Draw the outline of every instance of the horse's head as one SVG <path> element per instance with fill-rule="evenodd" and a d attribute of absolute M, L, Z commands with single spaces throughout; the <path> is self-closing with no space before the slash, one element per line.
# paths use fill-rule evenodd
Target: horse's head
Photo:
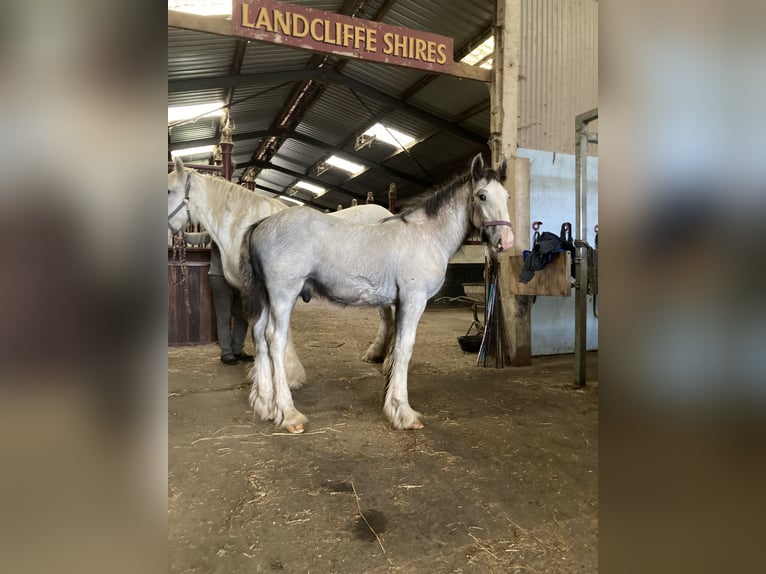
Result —
<path fill-rule="evenodd" d="M 510 249 L 514 241 L 514 237 L 508 211 L 508 201 L 509 195 L 503 185 L 506 178 L 507 164 L 504 159 L 498 169 L 485 168 L 481 153 L 473 159 L 471 166 L 472 200 L 471 220 L 473 225 L 481 231 L 483 238 L 493 250 L 502 251 Z"/>
<path fill-rule="evenodd" d="M 179 157 L 175 157 L 175 171 L 168 173 L 168 226 L 173 234 L 183 229 L 191 221 L 191 217 L 188 205 L 192 171 L 185 169 L 182 161 Z"/>

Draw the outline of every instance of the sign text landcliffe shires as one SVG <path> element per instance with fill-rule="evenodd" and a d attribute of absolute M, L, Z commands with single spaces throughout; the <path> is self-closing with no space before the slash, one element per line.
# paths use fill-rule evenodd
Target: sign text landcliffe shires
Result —
<path fill-rule="evenodd" d="M 453 39 L 444 36 L 385 24 L 271 0 L 233 0 L 232 25 L 234 32 L 241 36 L 344 56 L 430 70 L 434 72 L 448 72 L 453 65 Z"/>

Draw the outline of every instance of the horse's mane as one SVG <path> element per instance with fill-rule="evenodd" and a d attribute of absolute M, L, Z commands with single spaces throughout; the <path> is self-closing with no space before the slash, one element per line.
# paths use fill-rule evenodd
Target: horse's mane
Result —
<path fill-rule="evenodd" d="M 455 195 L 467 185 L 471 180 L 471 171 L 470 170 L 456 175 L 453 179 L 436 190 L 430 195 L 419 203 L 402 211 L 397 217 L 404 219 L 409 215 L 418 210 L 424 211 L 427 216 L 431 218 L 436 217 L 440 212 L 444 206 L 451 203 Z M 491 168 L 485 168 L 482 172 L 480 179 L 490 181 L 495 180 L 500 181 L 496 171 Z"/>
<path fill-rule="evenodd" d="M 213 214 L 217 219 L 227 210 L 234 213 L 245 212 L 252 209 L 254 200 L 263 201 L 270 205 L 273 211 L 280 211 L 288 208 L 285 204 L 257 190 L 250 190 L 242 186 L 219 177 L 215 177 L 207 174 L 198 174 L 205 179 L 208 187 L 213 192 L 208 194 L 208 203 Z"/>

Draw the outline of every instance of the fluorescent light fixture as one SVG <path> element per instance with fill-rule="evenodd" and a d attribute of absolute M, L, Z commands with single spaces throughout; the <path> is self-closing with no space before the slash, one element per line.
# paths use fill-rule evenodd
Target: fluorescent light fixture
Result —
<path fill-rule="evenodd" d="M 302 201 L 295 199 L 291 197 L 284 196 L 280 196 L 279 199 L 285 203 L 289 204 L 300 205 L 306 205 Z"/>
<path fill-rule="evenodd" d="M 203 146 L 181 149 L 171 151 L 171 156 L 176 157 L 180 156 L 182 157 L 198 155 L 209 154 L 213 153 L 215 145 L 210 145 L 206 146 Z"/>
<path fill-rule="evenodd" d="M 305 190 L 310 192 L 315 198 L 325 194 L 327 190 L 324 188 L 314 184 L 300 180 L 293 186 L 296 188 Z"/>
<path fill-rule="evenodd" d="M 222 116 L 224 111 L 224 102 L 211 102 L 213 103 L 197 104 L 184 106 L 168 107 L 168 124 L 175 122 L 200 117 L 207 117 Z"/>
<path fill-rule="evenodd" d="M 335 155 L 333 155 L 324 160 L 324 163 L 328 164 L 345 171 L 353 175 L 357 175 L 359 173 L 364 170 L 364 166 L 344 159 L 339 157 Z"/>
<path fill-rule="evenodd" d="M 206 16 L 219 15 L 231 15 L 232 0 L 168 0 L 168 9 L 171 10 Z"/>
<path fill-rule="evenodd" d="M 475 65 L 481 62 L 480 68 L 491 69 L 492 65 L 492 57 L 494 50 L 494 36 L 490 36 L 481 44 L 464 57 L 461 62 L 471 65 Z"/>
<path fill-rule="evenodd" d="M 377 123 L 363 133 L 366 135 L 374 136 L 378 140 L 398 148 L 402 147 L 406 147 L 415 141 L 415 138 L 392 128 L 388 128 L 381 123 Z"/>

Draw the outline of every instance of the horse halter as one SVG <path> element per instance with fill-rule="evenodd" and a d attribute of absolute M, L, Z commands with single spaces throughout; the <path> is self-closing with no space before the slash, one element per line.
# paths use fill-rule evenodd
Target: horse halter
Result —
<path fill-rule="evenodd" d="M 171 233 L 175 233 L 170 223 L 173 218 L 179 211 L 185 207 L 186 209 L 187 220 L 185 224 L 181 227 L 180 231 L 183 231 L 183 228 L 191 222 L 191 217 L 189 207 L 189 197 L 191 178 L 191 174 L 189 174 L 186 181 L 185 188 L 185 194 L 184 198 L 174 210 L 169 214 L 168 219 L 168 226 L 171 232 Z"/>

